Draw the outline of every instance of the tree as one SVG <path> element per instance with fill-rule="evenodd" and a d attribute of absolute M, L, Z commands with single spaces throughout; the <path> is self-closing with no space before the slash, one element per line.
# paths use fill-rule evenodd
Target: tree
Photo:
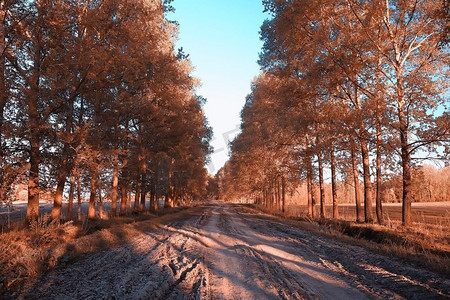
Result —
<path fill-rule="evenodd" d="M 131 188 L 140 197 L 142 210 L 150 187 L 152 206 L 156 210 L 157 193 L 177 197 L 177 203 L 201 195 L 206 186 L 206 172 L 204 165 L 210 150 L 209 144 L 211 132 L 202 110 L 204 99 L 194 93 L 199 81 L 191 76 L 192 68 L 187 56 L 175 51 L 174 44 L 177 26 L 166 19 L 165 14 L 170 9 L 170 1 L 114 1 L 85 3 L 81 1 L 1 1 L 0 55 L 0 105 L 1 183 L 2 199 L 17 173 L 25 173 L 28 181 L 28 196 L 27 221 L 31 222 L 39 217 L 39 194 L 44 189 L 55 191 L 52 219 L 60 219 L 65 186 L 70 177 L 68 217 L 72 218 L 75 184 L 78 196 L 78 217 L 81 218 L 81 192 L 89 185 L 90 198 L 88 218 L 96 218 L 96 202 L 111 196 L 112 206 L 111 215 L 116 217 L 118 196 L 121 195 L 121 213 L 125 213 Z M 156 189 L 160 175 L 166 170 L 170 173 L 164 183 L 165 190 Z M 159 157 L 167 157 L 171 165 L 162 167 Z M 26 167 L 22 170 L 14 165 L 16 161 Z"/>
<path fill-rule="evenodd" d="M 411 205 L 412 201 L 411 184 L 411 157 L 414 152 L 424 145 L 435 144 L 443 138 L 442 133 L 438 133 L 433 130 L 436 126 L 435 109 L 444 101 L 445 83 L 450 81 L 444 67 L 448 65 L 448 48 L 441 44 L 446 20 L 435 14 L 443 9 L 441 2 L 425 1 L 420 2 L 410 1 L 397 2 L 386 1 L 380 8 L 382 12 L 378 21 L 382 23 L 386 39 L 381 50 L 383 56 L 387 57 L 386 62 L 381 71 L 385 79 L 389 84 L 389 97 L 394 101 L 391 110 L 391 118 L 395 121 L 392 128 L 399 134 L 399 143 L 403 180 L 402 213 L 402 223 L 406 226 L 411 225 Z M 449 133 L 443 132 L 444 136 Z"/>
<path fill-rule="evenodd" d="M 373 222 L 372 198 L 373 194 L 371 167 L 375 165 L 375 197 L 377 221 L 382 224 L 382 168 L 387 166 L 394 150 L 399 149 L 403 175 L 404 224 L 408 226 L 410 174 L 411 155 L 425 145 L 430 153 L 442 142 L 448 141 L 448 118 L 434 114 L 436 108 L 441 106 L 447 90 L 448 34 L 443 17 L 445 9 L 441 3 L 405 1 L 401 2 L 381 1 L 264 1 L 265 9 L 273 16 L 261 26 L 261 38 L 264 43 L 259 62 L 263 70 L 247 100 L 242 117 L 242 132 L 233 143 L 231 160 L 223 171 L 224 187 L 241 185 L 240 193 L 251 193 L 262 188 L 263 203 L 272 205 L 272 192 L 280 161 L 287 167 L 294 161 L 299 173 L 302 168 L 306 169 L 308 193 L 308 214 L 313 215 L 313 180 L 315 163 L 311 158 L 317 156 L 322 218 L 324 214 L 323 170 L 329 159 L 332 176 L 332 196 L 336 199 L 336 166 L 335 152 L 338 144 L 340 154 L 350 153 L 356 200 L 357 220 L 361 220 L 359 193 L 358 154 L 361 163 L 364 187 L 364 222 Z M 272 151 L 284 148 L 286 151 L 275 156 Z M 337 217 L 337 200 L 332 208 Z M 297 151 L 297 156 L 285 155 Z"/>

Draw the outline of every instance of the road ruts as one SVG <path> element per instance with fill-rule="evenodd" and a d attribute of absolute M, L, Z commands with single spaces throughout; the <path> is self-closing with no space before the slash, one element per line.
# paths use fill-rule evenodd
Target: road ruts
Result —
<path fill-rule="evenodd" d="M 218 202 L 186 210 L 150 227 L 142 221 L 142 233 L 130 241 L 116 248 L 88 255 L 68 266 L 56 269 L 44 275 L 20 294 L 20 298 L 31 299 L 334 299 L 450 299 L 450 280 L 395 259 L 376 254 L 361 247 L 336 241 L 330 238 L 309 232 L 244 206 Z"/>

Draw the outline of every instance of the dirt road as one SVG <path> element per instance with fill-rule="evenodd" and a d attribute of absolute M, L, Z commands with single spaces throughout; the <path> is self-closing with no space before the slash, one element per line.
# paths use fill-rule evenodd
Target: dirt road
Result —
<path fill-rule="evenodd" d="M 311 233 L 245 207 L 220 203 L 216 203 L 188 210 L 153 229 L 142 228 L 142 233 L 134 238 L 131 242 L 110 250 L 88 255 L 75 263 L 48 273 L 22 292 L 21 297 L 29 299 L 334 299 L 450 299 L 450 279 L 416 268 L 401 261 L 376 254 L 360 247 L 339 242 L 323 236 Z"/>

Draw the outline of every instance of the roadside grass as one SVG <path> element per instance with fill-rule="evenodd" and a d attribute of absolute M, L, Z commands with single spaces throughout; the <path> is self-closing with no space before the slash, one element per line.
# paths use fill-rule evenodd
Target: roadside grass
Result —
<path fill-rule="evenodd" d="M 415 264 L 416 265 L 446 276 L 450 276 L 450 223 L 447 221 L 435 224 L 427 224 L 420 222 L 414 222 L 412 227 L 406 227 L 402 226 L 400 221 L 385 220 L 385 225 L 358 223 L 341 219 L 312 219 L 305 216 L 297 217 L 287 216 L 277 211 L 253 205 L 248 206 L 282 219 L 294 225 L 313 232 L 323 234 L 341 241 L 358 245 L 372 250 L 378 253 L 388 256 L 396 257 Z"/>
<path fill-rule="evenodd" d="M 139 215 L 125 216 L 104 220 L 100 219 L 79 221 L 71 221 L 64 223 L 55 222 L 51 221 L 49 215 L 42 216 L 28 227 L 17 225 L 7 232 L 0 234 L 0 299 L 4 298 L 7 292 L 10 295 L 24 287 L 30 280 L 47 271 L 59 266 L 65 266 L 76 261 L 84 255 L 112 248 L 124 243 L 130 242 L 144 230 L 146 231 L 156 227 L 156 225 L 171 219 L 175 215 L 184 212 L 188 207 L 162 209 L 155 214 L 147 212 Z"/>

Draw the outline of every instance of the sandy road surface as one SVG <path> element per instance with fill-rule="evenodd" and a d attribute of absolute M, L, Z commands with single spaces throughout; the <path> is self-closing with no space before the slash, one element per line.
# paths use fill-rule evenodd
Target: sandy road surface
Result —
<path fill-rule="evenodd" d="M 217 203 L 188 210 L 154 229 L 145 229 L 129 243 L 113 249 L 89 255 L 75 263 L 48 273 L 23 291 L 21 297 L 29 299 L 334 299 L 450 299 L 450 279 L 419 269 L 397 260 L 375 254 L 360 247 L 343 243 L 299 229 L 274 218 L 260 214 L 254 210 L 235 205 Z"/>

